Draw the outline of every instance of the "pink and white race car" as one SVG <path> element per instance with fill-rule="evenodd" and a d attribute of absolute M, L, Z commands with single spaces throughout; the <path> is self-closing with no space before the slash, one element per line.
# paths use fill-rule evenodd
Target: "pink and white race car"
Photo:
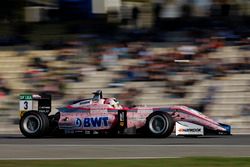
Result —
<path fill-rule="evenodd" d="M 20 96 L 20 131 L 24 136 L 34 138 L 38 137 L 51 136 L 59 134 L 113 134 L 141 134 L 153 137 L 168 137 L 175 129 L 176 135 L 189 136 L 200 136 L 208 134 L 231 134 L 231 127 L 228 125 L 220 123 L 191 108 L 184 106 L 169 106 L 147 107 L 141 107 L 143 106 L 129 108 L 120 105 L 118 101 L 114 98 L 104 98 L 102 95 L 102 91 L 98 90 L 94 94 L 93 98 L 74 101 L 69 105 L 58 108 L 58 112 L 53 115 L 49 115 L 51 111 L 51 96 L 46 94 L 40 95 L 24 94 Z M 32 109 L 36 106 L 36 110 Z"/>

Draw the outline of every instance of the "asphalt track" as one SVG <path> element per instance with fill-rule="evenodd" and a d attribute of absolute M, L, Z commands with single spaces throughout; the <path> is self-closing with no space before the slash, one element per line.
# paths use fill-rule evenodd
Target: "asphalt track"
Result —
<path fill-rule="evenodd" d="M 25 138 L 20 135 L 0 135 L 0 159 L 122 159 L 145 158 L 174 158 L 179 157 L 202 156 L 210 156 L 217 157 L 215 156 L 228 157 L 250 157 L 250 135 L 217 136 L 207 136 L 196 138 L 188 138 L 172 136 L 168 138 L 161 138 L 157 139 L 151 138 L 145 138 L 133 136 L 112 138 L 104 137 L 97 137 L 93 136 L 84 138 L 53 138 L 31 139 Z"/>

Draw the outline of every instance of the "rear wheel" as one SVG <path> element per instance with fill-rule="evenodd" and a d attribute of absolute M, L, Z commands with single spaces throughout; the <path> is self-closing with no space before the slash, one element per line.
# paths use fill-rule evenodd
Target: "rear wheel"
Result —
<path fill-rule="evenodd" d="M 44 114 L 36 111 L 28 111 L 30 112 L 26 112 L 22 117 L 19 124 L 20 129 L 23 135 L 27 137 L 34 138 L 38 137 L 42 137 L 47 134 L 45 133 L 48 131 L 49 125 L 49 121 L 48 117 Z"/>
<path fill-rule="evenodd" d="M 147 120 L 147 129 L 150 136 L 155 137 L 167 137 L 172 133 L 174 126 L 174 122 L 172 118 L 169 114 L 165 113 L 164 113 L 157 112 L 150 115 Z"/>

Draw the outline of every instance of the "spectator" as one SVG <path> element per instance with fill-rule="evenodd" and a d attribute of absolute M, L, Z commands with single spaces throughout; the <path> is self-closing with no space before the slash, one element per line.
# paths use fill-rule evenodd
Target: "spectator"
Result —
<path fill-rule="evenodd" d="M 160 20 L 160 16 L 162 8 L 162 4 L 160 3 L 156 3 L 156 5 L 155 3 L 153 7 L 154 19 L 155 27 L 157 28 L 159 26 Z"/>
<path fill-rule="evenodd" d="M 6 81 L 2 78 L 0 78 L 0 96 L 1 98 L 6 96 L 10 94 L 11 92 L 11 90 L 7 85 Z"/>
<path fill-rule="evenodd" d="M 44 61 L 39 57 L 35 57 L 34 59 L 33 57 L 31 64 L 30 62 L 29 66 L 35 69 L 47 72 L 48 71 L 48 67 L 45 61 Z"/>
<path fill-rule="evenodd" d="M 206 94 L 200 101 L 198 104 L 198 106 L 196 107 L 199 112 L 203 113 L 207 111 L 207 107 L 213 103 L 214 101 L 214 97 L 217 91 L 217 87 L 213 86 L 209 86 L 211 87 L 208 87 Z"/>
<path fill-rule="evenodd" d="M 58 78 L 57 80 L 50 80 L 45 84 L 47 85 L 44 85 L 42 89 L 42 93 L 52 94 L 54 99 L 62 99 L 64 95 L 64 91 L 65 87 L 64 82 L 62 78 Z"/>
<path fill-rule="evenodd" d="M 140 12 L 139 8 L 135 6 L 135 7 L 132 8 L 132 17 L 135 28 L 137 28 L 137 24 Z"/>
<path fill-rule="evenodd" d="M 119 98 L 123 103 L 125 106 L 132 107 L 136 104 L 136 97 L 141 94 L 141 91 L 135 88 L 126 88 L 122 90 L 124 91 L 118 96 L 118 100 Z"/>

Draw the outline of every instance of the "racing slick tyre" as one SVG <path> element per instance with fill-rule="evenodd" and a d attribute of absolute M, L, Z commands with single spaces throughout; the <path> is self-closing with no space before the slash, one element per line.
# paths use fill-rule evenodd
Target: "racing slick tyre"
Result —
<path fill-rule="evenodd" d="M 148 117 L 147 122 L 147 130 L 149 135 L 153 137 L 168 137 L 172 132 L 174 128 L 174 122 L 171 116 L 168 114 L 167 113 L 155 112 Z"/>
<path fill-rule="evenodd" d="M 49 128 L 49 120 L 47 116 L 43 113 L 41 113 L 37 111 L 28 111 L 30 112 L 26 112 L 22 117 L 19 123 L 19 127 L 22 134 L 27 137 L 34 138 L 43 137 L 47 132 Z"/>

